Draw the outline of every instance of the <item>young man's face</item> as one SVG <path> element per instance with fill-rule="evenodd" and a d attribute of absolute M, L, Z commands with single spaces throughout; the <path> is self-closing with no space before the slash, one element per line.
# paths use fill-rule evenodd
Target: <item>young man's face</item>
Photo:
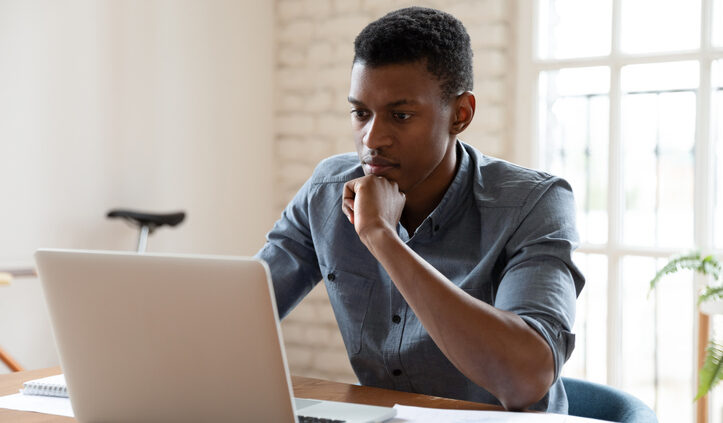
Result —
<path fill-rule="evenodd" d="M 428 72 L 424 63 L 399 64 L 371 67 L 358 62 L 352 67 L 349 97 L 355 145 L 365 173 L 382 176 L 397 183 L 401 192 L 407 195 L 424 195 L 425 191 L 441 184 L 446 185 L 451 180 L 450 165 L 453 173 L 455 160 L 454 135 L 450 133 L 450 126 L 454 118 L 453 100 L 442 101 L 440 82 Z"/>

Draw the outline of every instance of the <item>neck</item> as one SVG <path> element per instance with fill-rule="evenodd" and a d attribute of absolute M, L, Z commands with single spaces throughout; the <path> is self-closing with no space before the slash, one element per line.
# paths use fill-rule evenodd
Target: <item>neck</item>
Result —
<path fill-rule="evenodd" d="M 417 228 L 432 212 L 437 207 L 441 201 L 454 178 L 459 160 L 456 148 L 456 142 L 451 142 L 447 152 L 443 159 L 426 180 L 410 191 L 406 193 L 406 203 L 400 220 L 402 224 L 406 229 L 408 233 L 413 234 Z"/>

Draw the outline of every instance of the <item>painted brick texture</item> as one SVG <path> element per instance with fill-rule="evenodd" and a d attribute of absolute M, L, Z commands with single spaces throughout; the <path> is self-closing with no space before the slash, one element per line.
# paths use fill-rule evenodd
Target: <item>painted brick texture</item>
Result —
<path fill-rule="evenodd" d="M 316 164 L 324 158 L 337 153 L 353 151 L 347 101 L 354 38 L 366 24 L 392 10 L 411 5 L 409 1 L 389 0 L 277 0 L 275 5 L 276 35 L 275 80 L 275 130 L 274 145 L 275 163 L 276 209 L 279 213 L 311 174 Z M 477 109 L 473 124 L 459 137 L 487 154 L 505 158 L 510 152 L 506 147 L 511 128 L 513 61 L 511 26 L 512 10 L 507 0 L 440 0 L 414 3 L 447 11 L 462 20 L 471 36 L 474 53 L 475 92 L 477 99 Z M 350 382 L 356 381 L 322 283 L 282 322 L 284 340 L 292 374 Z"/>

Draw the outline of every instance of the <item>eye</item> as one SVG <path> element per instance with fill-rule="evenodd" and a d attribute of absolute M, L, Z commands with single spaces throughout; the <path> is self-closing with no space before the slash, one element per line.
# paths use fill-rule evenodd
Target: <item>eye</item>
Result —
<path fill-rule="evenodd" d="M 392 114 L 394 118 L 395 119 L 399 121 L 405 121 L 412 117 L 412 114 L 408 113 L 400 112 L 395 112 Z"/>
<path fill-rule="evenodd" d="M 352 109 L 351 111 L 351 115 L 353 119 L 359 120 L 363 120 L 367 118 L 369 114 L 367 111 L 358 109 Z"/>

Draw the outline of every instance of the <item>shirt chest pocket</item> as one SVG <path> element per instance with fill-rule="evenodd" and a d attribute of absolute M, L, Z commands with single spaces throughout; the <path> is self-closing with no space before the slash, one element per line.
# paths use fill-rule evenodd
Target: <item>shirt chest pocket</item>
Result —
<path fill-rule="evenodd" d="M 369 279 L 347 272 L 336 269 L 323 269 L 328 296 L 348 353 L 351 356 L 359 353 L 361 348 L 361 335 L 373 286 L 373 281 Z"/>

